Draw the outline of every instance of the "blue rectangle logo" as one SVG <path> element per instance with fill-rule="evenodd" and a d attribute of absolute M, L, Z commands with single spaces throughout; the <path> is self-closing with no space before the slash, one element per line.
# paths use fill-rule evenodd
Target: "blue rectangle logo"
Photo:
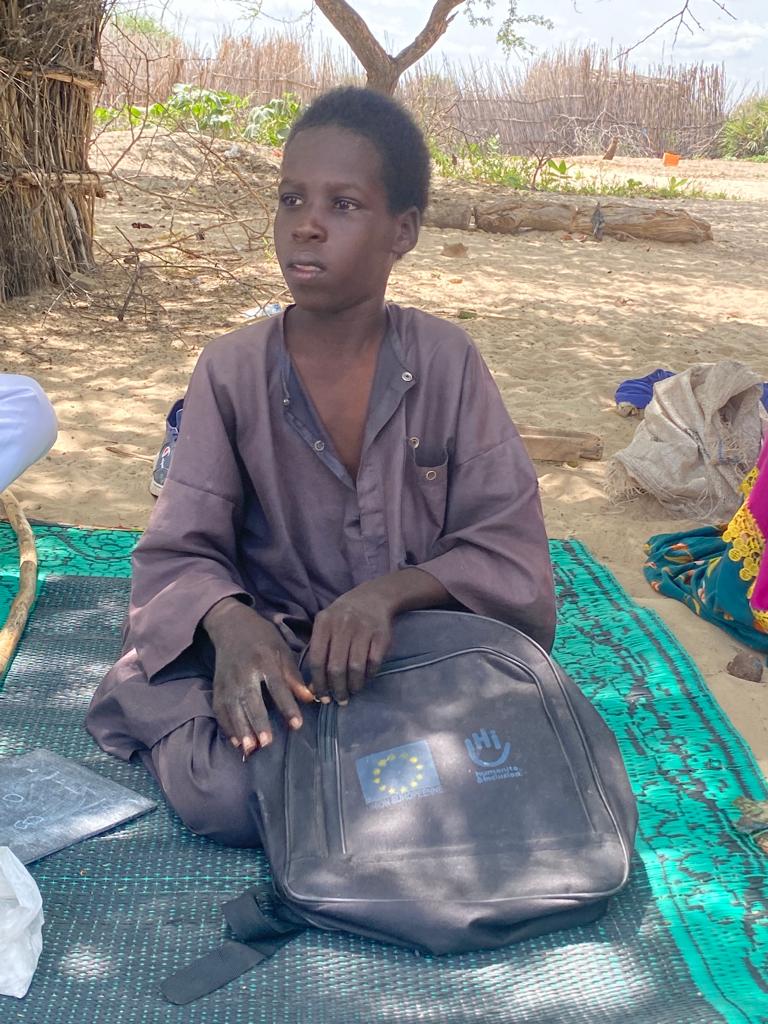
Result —
<path fill-rule="evenodd" d="M 421 740 L 359 758 L 355 763 L 365 802 L 369 805 L 388 805 L 417 797 L 432 795 L 443 791 L 428 743 Z"/>

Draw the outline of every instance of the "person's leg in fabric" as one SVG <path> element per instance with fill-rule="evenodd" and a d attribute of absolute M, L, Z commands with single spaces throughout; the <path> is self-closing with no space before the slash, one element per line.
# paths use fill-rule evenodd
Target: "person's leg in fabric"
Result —
<path fill-rule="evenodd" d="M 93 697 L 86 720 L 87 729 L 105 751 L 129 761 L 139 759 L 158 782 L 167 800 L 188 828 L 225 845 L 259 846 L 255 800 L 249 781 L 250 772 L 242 760 L 242 751 L 237 750 L 220 730 L 212 711 L 210 666 L 204 656 L 191 651 L 150 683 L 134 650 L 126 651 L 101 683 Z"/>
<path fill-rule="evenodd" d="M 150 750 L 140 751 L 140 756 L 146 768 L 154 775 L 169 802 L 186 826 L 196 833 L 228 846 L 255 847 L 260 845 L 255 798 L 249 781 L 250 773 L 243 764 L 241 752 L 229 743 L 212 717 L 197 716 L 175 729 L 154 745 Z"/>

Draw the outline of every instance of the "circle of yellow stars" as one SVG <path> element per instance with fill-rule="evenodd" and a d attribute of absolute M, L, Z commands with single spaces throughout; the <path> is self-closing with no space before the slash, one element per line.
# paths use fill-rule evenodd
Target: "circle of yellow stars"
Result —
<path fill-rule="evenodd" d="M 401 752 L 397 754 L 392 753 L 378 760 L 372 774 L 374 783 L 380 792 L 389 795 L 405 794 L 414 789 L 418 788 L 424 777 L 424 766 L 416 756 Z M 387 767 L 395 761 L 403 761 L 410 770 L 411 778 L 407 784 L 393 785 L 387 783 L 385 773 Z"/>

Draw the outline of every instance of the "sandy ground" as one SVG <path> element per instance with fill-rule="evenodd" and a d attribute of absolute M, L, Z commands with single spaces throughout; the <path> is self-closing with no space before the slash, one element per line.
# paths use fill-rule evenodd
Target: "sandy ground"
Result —
<path fill-rule="evenodd" d="M 206 341 L 246 322 L 243 310 L 286 295 L 268 242 L 258 236 L 266 230 L 272 155 L 222 160 L 222 146 L 201 173 L 199 153 L 183 141 L 159 137 L 150 151 L 145 139 L 126 152 L 97 204 L 98 272 L 65 291 L 50 290 L 0 307 L 1 370 L 34 374 L 50 394 L 61 421 L 56 448 L 14 486 L 29 515 L 46 520 L 107 527 L 144 527 L 153 504 L 146 486 L 168 405 L 182 393 L 198 352 Z M 463 322 L 484 353 L 514 418 L 523 423 L 588 430 L 603 435 L 607 455 L 627 445 L 638 422 L 617 417 L 611 396 L 620 380 L 663 366 L 680 370 L 694 362 L 736 357 L 768 378 L 768 165 L 689 161 L 668 172 L 658 161 L 618 159 L 607 172 L 599 162 L 580 161 L 585 170 L 652 181 L 673 174 L 737 198 L 721 201 L 688 201 L 683 205 L 712 222 L 715 241 L 699 245 L 563 241 L 558 233 L 534 233 L 514 237 L 425 229 L 416 251 L 395 270 L 390 297 L 451 318 L 468 309 L 480 314 Z M 656 609 L 692 654 L 713 691 L 768 773 L 768 684 L 733 679 L 724 669 L 738 648 L 725 634 L 695 618 L 686 608 L 652 593 L 640 574 L 644 542 L 651 533 L 683 528 L 652 504 L 611 506 L 604 495 L 605 463 L 538 466 L 550 535 L 583 540 L 641 605 Z M 125 136 L 103 136 L 92 163 L 104 171 L 127 149 Z M 443 243 L 463 241 L 469 252 L 458 259 L 442 255 Z"/>

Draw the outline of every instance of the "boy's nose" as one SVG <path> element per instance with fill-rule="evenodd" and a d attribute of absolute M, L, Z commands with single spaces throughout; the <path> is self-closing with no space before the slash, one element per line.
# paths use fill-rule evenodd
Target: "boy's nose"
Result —
<path fill-rule="evenodd" d="M 325 235 L 325 229 L 320 219 L 308 208 L 304 208 L 303 213 L 304 215 L 297 219 L 293 226 L 293 238 L 298 241 L 323 239 Z"/>

